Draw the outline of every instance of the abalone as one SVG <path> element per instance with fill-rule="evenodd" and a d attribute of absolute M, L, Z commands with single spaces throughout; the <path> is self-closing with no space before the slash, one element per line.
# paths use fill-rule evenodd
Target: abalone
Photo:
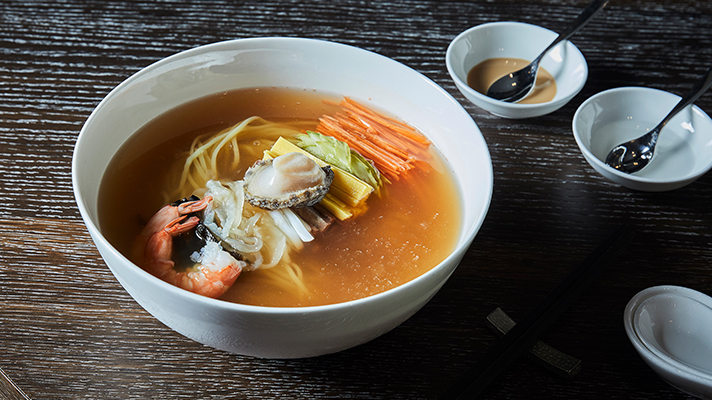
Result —
<path fill-rule="evenodd" d="M 252 205 L 263 209 L 272 210 L 287 208 L 312 206 L 321 200 L 327 193 L 334 178 L 334 174 L 330 166 L 321 167 L 312 159 L 305 155 L 297 152 L 293 152 L 271 159 L 258 161 L 248 169 L 244 177 L 244 191 L 246 200 Z"/>

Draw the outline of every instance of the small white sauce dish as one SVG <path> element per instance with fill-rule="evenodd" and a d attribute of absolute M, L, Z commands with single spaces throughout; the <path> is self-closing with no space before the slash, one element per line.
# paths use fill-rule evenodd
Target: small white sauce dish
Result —
<path fill-rule="evenodd" d="M 705 399 L 712 399 L 712 298 L 692 289 L 676 286 L 657 286 L 643 290 L 631 299 L 625 308 L 624 319 L 625 330 L 636 350 L 647 364 L 667 382 L 678 389 L 693 396 Z"/>
<path fill-rule="evenodd" d="M 473 27 L 459 34 L 450 44 L 446 53 L 446 63 L 447 69 L 460 92 L 475 105 L 495 115 L 511 119 L 520 119 L 536 117 L 554 112 L 566 104 L 583 88 L 588 76 L 588 68 L 585 58 L 575 45 L 568 41 L 562 42 L 549 52 L 543 59 L 540 66 L 552 74 L 557 86 L 557 93 L 551 101 L 537 104 L 510 103 L 493 99 L 471 88 L 467 83 L 468 72 L 476 65 L 491 58 L 513 58 L 533 60 L 559 35 L 555 32 L 535 25 L 517 22 L 492 22 Z"/>
<path fill-rule="evenodd" d="M 712 169 L 712 119 L 697 106 L 688 107 L 672 118 L 661 132 L 653 159 L 644 169 L 632 174 L 624 173 L 608 166 L 603 161 L 612 148 L 619 144 L 639 137 L 655 127 L 680 100 L 679 96 L 660 90 L 642 87 L 622 87 L 604 91 L 589 98 L 579 107 L 573 118 L 572 127 L 574 137 L 585 158 L 594 169 L 608 179 L 630 189 L 655 192 L 673 190 L 688 185 Z"/>

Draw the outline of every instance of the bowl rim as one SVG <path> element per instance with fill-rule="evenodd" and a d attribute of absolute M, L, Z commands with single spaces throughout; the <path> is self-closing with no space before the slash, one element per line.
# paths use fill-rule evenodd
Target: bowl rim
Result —
<path fill-rule="evenodd" d="M 663 295 L 673 295 L 685 297 L 712 308 L 712 298 L 694 289 L 673 285 L 660 285 L 645 289 L 636 294 L 626 305 L 624 313 L 624 324 L 626 333 L 636 349 L 643 357 L 654 363 L 671 374 L 681 378 L 712 387 L 712 374 L 683 362 L 677 360 L 646 341 L 639 334 L 638 321 L 639 309 L 650 299 Z"/>
<path fill-rule="evenodd" d="M 653 94 L 670 97 L 679 101 L 681 96 L 659 89 L 649 87 L 637 86 L 624 86 L 604 90 L 593 95 L 584 101 L 577 109 L 572 119 L 572 132 L 579 148 L 589 162 L 611 174 L 621 179 L 646 184 L 658 184 L 663 185 L 672 184 L 680 182 L 693 181 L 705 174 L 712 168 L 712 159 L 702 168 L 677 178 L 659 179 L 630 174 L 622 172 L 610 167 L 592 153 L 588 147 L 583 142 L 581 134 L 577 128 L 577 122 L 580 118 L 585 108 L 596 100 L 622 92 L 647 92 L 647 94 Z M 706 112 L 696 105 L 692 103 L 692 110 L 697 113 L 712 124 L 712 119 Z"/>
<path fill-rule="evenodd" d="M 579 85 L 572 87 L 570 93 L 557 99 L 553 99 L 546 102 L 530 104 L 528 103 L 512 103 L 493 99 L 473 89 L 455 73 L 453 65 L 453 55 L 456 45 L 470 35 L 472 32 L 490 27 L 524 27 L 537 29 L 552 34 L 554 38 L 559 34 L 544 27 L 537 25 L 523 22 L 513 21 L 494 21 L 473 26 L 458 34 L 449 44 L 447 48 L 445 57 L 446 67 L 451 77 L 460 89 L 491 106 L 500 107 L 516 110 L 532 110 L 540 108 L 557 107 L 562 106 L 567 103 L 580 92 L 587 82 L 588 72 L 588 66 L 585 58 L 583 54 L 573 42 L 566 40 L 556 46 L 571 46 L 570 48 L 581 61 L 584 68 L 584 77 Z"/>
<path fill-rule="evenodd" d="M 179 296 L 185 296 L 195 302 L 222 310 L 229 310 L 247 313 L 276 315 L 299 314 L 325 312 L 356 307 L 360 305 L 379 301 L 385 297 L 389 297 L 400 291 L 405 291 L 436 274 L 447 264 L 452 262 L 466 252 L 482 226 L 490 207 L 493 193 L 494 175 L 491 157 L 485 138 L 473 118 L 456 99 L 443 88 L 425 75 L 398 61 L 375 52 L 347 44 L 321 39 L 294 37 L 268 36 L 225 40 L 206 44 L 177 52 L 162 58 L 140 69 L 113 88 L 95 107 L 83 125 L 77 137 L 73 151 L 71 172 L 74 197 L 84 223 L 94 240 L 99 240 L 112 255 L 120 259 L 132 268 L 134 273 L 143 274 L 146 279 L 152 279 L 164 288 Z M 179 60 L 224 46 L 237 44 L 264 44 L 265 48 L 283 43 L 294 44 L 298 42 L 319 46 L 334 46 L 380 58 L 413 72 L 425 83 L 437 91 L 460 112 L 469 118 L 474 129 L 473 138 L 481 143 L 488 160 L 486 164 L 487 170 L 481 173 L 487 177 L 488 183 L 482 209 L 475 216 L 473 222 L 469 227 L 463 224 L 459 230 L 462 238 L 448 256 L 426 272 L 402 284 L 385 291 L 361 298 L 342 302 L 314 306 L 278 307 L 241 304 L 199 295 L 172 285 L 154 276 L 133 263 L 113 246 L 104 236 L 91 217 L 78 184 L 77 172 L 80 167 L 76 151 L 86 134 L 86 128 L 103 106 L 126 86 L 141 78 L 144 74 Z"/>

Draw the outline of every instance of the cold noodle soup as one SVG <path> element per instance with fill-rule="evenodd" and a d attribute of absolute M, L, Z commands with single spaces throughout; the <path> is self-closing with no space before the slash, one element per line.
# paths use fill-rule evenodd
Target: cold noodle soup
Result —
<path fill-rule="evenodd" d="M 449 167 L 438 151 L 416 132 L 401 145 L 385 136 L 378 146 L 356 137 L 349 147 L 349 123 L 346 116 L 353 114 L 369 122 L 368 101 L 358 102 L 337 96 L 302 89 L 258 88 L 224 92 L 189 102 L 158 117 L 133 135 L 112 160 L 100 188 L 99 209 L 101 231 L 114 247 L 138 265 L 167 282 L 204 295 L 242 304 L 281 307 L 314 306 L 349 301 L 383 292 L 418 277 L 443 261 L 454 249 L 461 229 L 462 201 Z M 295 195 L 268 201 L 263 199 L 271 189 L 257 189 L 259 174 L 272 183 L 285 167 L 295 165 L 313 172 L 315 182 Z M 375 110 L 383 124 L 407 135 L 412 135 L 384 112 Z M 405 169 L 389 157 L 403 156 Z M 370 151 L 386 151 L 386 155 L 369 158 Z M 210 270 L 199 270 L 197 265 L 218 265 Z M 366 131 L 376 125 L 368 122 Z"/>

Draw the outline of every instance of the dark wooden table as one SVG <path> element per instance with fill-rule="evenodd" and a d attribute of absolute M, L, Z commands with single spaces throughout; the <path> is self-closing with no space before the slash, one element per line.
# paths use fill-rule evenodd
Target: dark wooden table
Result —
<path fill-rule="evenodd" d="M 635 192 L 614 184 L 597 174 L 582 158 L 571 134 L 571 119 L 578 106 L 592 94 L 614 87 L 636 85 L 683 93 L 712 62 L 712 4 L 707 0 L 615 0 L 572 40 L 588 59 L 590 74 L 585 89 L 567 105 L 549 116 L 515 121 L 495 117 L 465 101 L 445 71 L 444 54 L 451 39 L 469 27 L 490 21 L 509 20 L 528 22 L 559 31 L 585 7 L 587 0 L 489 1 L 228 1 L 104 2 L 24 0 L 0 2 L 0 366 L 32 399 L 111 398 L 270 398 L 435 399 L 498 340 L 485 324 L 485 316 L 498 306 L 519 320 L 615 227 L 627 222 L 637 233 L 620 264 L 608 267 L 541 339 L 584 362 L 581 373 L 570 381 L 555 375 L 526 358 L 520 359 L 483 394 L 488 399 L 678 399 L 686 396 L 661 380 L 636 354 L 623 329 L 623 309 L 631 297 L 644 288 L 665 283 L 686 286 L 712 295 L 712 173 L 685 188 L 665 193 Z M 148 315 L 122 288 L 101 260 L 82 222 L 73 197 L 70 169 L 74 141 L 90 112 L 110 90 L 139 69 L 176 52 L 217 41 L 258 36 L 292 36 L 325 39 L 361 47 L 391 57 L 425 74 L 460 100 L 481 129 L 488 144 L 494 167 L 494 192 L 488 216 L 462 264 L 435 298 L 402 326 L 370 343 L 333 355 L 297 360 L 266 360 L 223 353 L 184 338 Z M 695 104 L 712 113 L 712 94 L 707 94 Z"/>

